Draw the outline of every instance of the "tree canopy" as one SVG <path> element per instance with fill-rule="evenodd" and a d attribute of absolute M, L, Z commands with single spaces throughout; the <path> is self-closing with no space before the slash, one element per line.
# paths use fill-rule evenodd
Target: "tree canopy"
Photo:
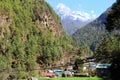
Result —
<path fill-rule="evenodd" d="M 96 55 L 96 59 L 100 62 L 108 62 L 112 64 L 110 68 L 112 80 L 119 80 L 119 78 L 120 74 L 117 73 L 120 73 L 120 0 L 117 0 L 116 3 L 114 3 L 112 7 L 111 8 L 111 9 L 108 13 L 107 19 L 105 24 L 106 28 L 110 33 L 108 34 L 110 34 L 109 37 L 106 38 L 102 40 L 100 44 L 99 45 L 96 50 L 96 54 L 94 55 Z"/>
<path fill-rule="evenodd" d="M 40 65 L 46 65 L 51 64 L 57 61 L 62 57 L 64 52 L 72 53 L 73 48 L 74 48 L 72 44 L 73 44 L 72 40 L 62 29 L 60 19 L 58 16 L 50 6 L 50 5 L 43 0 L 0 0 L 0 79 L 5 80 L 7 79 L 2 76 L 8 77 L 8 76 L 12 77 L 16 77 L 18 79 L 24 79 L 29 76 L 36 76 L 33 74 L 37 71 L 33 70 L 39 67 L 40 69 Z M 41 21 L 41 17 L 43 19 L 45 19 L 46 15 L 50 20 L 48 21 L 48 19 Z M 53 25 L 45 25 L 48 22 Z M 38 72 L 37 75 L 39 74 Z"/>
<path fill-rule="evenodd" d="M 120 0 L 117 0 L 116 3 L 114 3 L 112 7 L 111 8 L 111 9 L 108 13 L 107 20 L 105 24 L 106 25 L 106 29 L 109 31 L 112 31 L 114 29 L 120 29 Z"/>

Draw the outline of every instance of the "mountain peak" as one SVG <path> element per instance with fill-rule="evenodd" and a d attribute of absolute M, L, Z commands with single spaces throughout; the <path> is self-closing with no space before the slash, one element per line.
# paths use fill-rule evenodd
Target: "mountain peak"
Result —
<path fill-rule="evenodd" d="M 60 3 L 56 6 L 55 10 L 57 13 L 61 18 L 62 24 L 64 29 L 67 33 L 71 35 L 72 34 L 77 31 L 77 30 L 83 26 L 84 26 L 89 23 L 95 19 L 94 10 L 93 12 L 92 10 L 90 14 L 86 12 L 80 11 L 76 11 L 71 9 L 62 3 Z"/>
<path fill-rule="evenodd" d="M 91 21 L 95 19 L 96 18 L 94 13 L 90 13 L 90 14 L 86 12 L 80 11 L 75 11 L 71 9 L 62 3 L 59 3 L 56 7 L 55 9 L 58 14 L 60 15 L 62 19 L 68 17 L 71 19 L 76 20 L 80 20 L 84 22 L 89 21 Z"/>

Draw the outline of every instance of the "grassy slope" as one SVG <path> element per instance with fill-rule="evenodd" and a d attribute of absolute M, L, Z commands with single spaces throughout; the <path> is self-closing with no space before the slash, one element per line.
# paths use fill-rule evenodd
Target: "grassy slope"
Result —
<path fill-rule="evenodd" d="M 39 78 L 39 80 L 111 80 L 109 79 L 104 79 L 96 77 L 70 77 L 68 78 Z"/>

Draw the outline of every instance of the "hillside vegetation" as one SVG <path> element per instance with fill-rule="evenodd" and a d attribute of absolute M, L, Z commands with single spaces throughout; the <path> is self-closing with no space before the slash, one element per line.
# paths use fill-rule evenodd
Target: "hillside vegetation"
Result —
<path fill-rule="evenodd" d="M 108 14 L 105 25 L 106 29 L 108 30 L 111 35 L 107 37 L 101 41 L 96 49 L 95 54 L 96 60 L 99 62 L 104 63 L 106 62 L 111 64 L 110 70 L 111 72 L 111 76 L 112 80 L 119 80 L 120 74 L 117 73 L 120 73 L 120 14 L 119 16 L 120 12 L 120 0 L 116 0 L 116 2 L 112 5 L 111 9 L 112 10 L 108 12 Z"/>
<path fill-rule="evenodd" d="M 12 77 L 16 77 L 18 79 L 23 79 L 29 76 L 34 76 L 38 74 L 33 71 L 36 68 L 37 64 L 42 65 L 48 65 L 57 61 L 58 59 L 59 61 L 64 54 L 65 53 L 71 53 L 75 50 L 74 49 L 72 45 L 73 44 L 71 39 L 62 29 L 61 23 L 59 18 L 58 15 L 56 15 L 52 8 L 43 0 L 0 0 L 0 79 L 1 79 L 5 80 L 8 76 Z"/>
<path fill-rule="evenodd" d="M 109 10 L 109 9 L 106 11 L 97 18 L 97 19 L 83 27 L 78 30 L 72 35 L 73 39 L 77 44 L 81 46 L 85 44 L 87 44 L 92 51 L 94 51 L 94 50 L 97 46 L 100 41 L 107 36 L 108 36 L 108 33 L 105 29 L 105 24 L 104 24 L 106 20 L 107 14 Z"/>

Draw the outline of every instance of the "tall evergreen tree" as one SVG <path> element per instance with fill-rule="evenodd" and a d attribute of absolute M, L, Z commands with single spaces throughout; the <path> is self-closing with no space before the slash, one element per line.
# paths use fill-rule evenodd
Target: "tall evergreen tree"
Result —
<path fill-rule="evenodd" d="M 106 24 L 105 22 L 106 28 L 107 30 L 112 31 L 114 29 L 120 29 L 120 0 L 117 0 L 116 3 L 114 3 L 111 9 L 108 14 Z"/>
<path fill-rule="evenodd" d="M 104 57 L 105 59 L 105 57 L 109 59 L 110 59 L 110 61 L 112 64 L 110 69 L 111 71 L 112 80 L 119 80 L 120 78 L 119 79 L 120 74 L 117 73 L 120 73 L 120 62 L 119 64 L 120 60 L 120 31 L 119 33 L 120 29 L 120 0 L 117 0 L 116 3 L 115 2 L 111 8 L 111 10 L 108 14 L 107 19 L 105 25 L 106 25 L 106 29 L 110 32 L 116 32 L 117 30 L 117 34 L 113 35 L 116 36 L 105 41 L 103 41 L 104 44 L 99 46 L 99 47 L 99 49 L 102 49 L 97 51 L 98 53 L 101 52 Z M 100 48 L 101 47 L 102 45 L 102 48 Z"/>

